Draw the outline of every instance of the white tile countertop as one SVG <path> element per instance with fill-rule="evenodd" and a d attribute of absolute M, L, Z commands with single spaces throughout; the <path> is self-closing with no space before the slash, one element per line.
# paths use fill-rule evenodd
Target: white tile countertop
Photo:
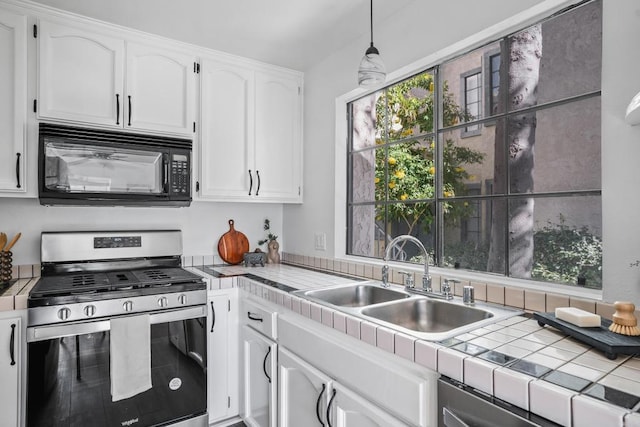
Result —
<path fill-rule="evenodd" d="M 238 286 L 251 293 L 318 322 L 459 381 L 490 395 L 563 426 L 584 427 L 598 426 L 617 427 L 640 427 L 640 357 L 620 355 L 614 360 L 607 359 L 602 352 L 580 342 L 549 326 L 543 327 L 526 315 L 517 315 L 441 342 L 425 341 L 327 307 L 319 305 L 289 293 L 291 289 L 307 289 L 352 283 L 360 279 L 280 264 L 276 265 L 269 264 L 264 267 L 198 267 L 203 271 L 218 277 L 231 276 L 243 276 L 263 284 L 257 285 L 246 280 L 238 280 Z"/>

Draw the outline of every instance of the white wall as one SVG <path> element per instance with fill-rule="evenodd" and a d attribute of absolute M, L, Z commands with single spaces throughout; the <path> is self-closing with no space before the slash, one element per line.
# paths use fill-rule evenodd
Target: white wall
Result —
<path fill-rule="evenodd" d="M 640 208 L 640 199 L 635 193 L 640 190 L 640 174 L 636 165 L 640 156 L 640 126 L 631 127 L 623 123 L 624 111 L 631 97 L 640 91 L 640 52 L 635 45 L 640 38 L 640 3 L 636 0 L 604 0 L 603 112 L 603 164 L 604 300 L 610 302 L 623 299 L 640 302 L 640 267 L 631 268 L 628 264 L 640 258 L 640 229 L 635 218 Z M 338 239 L 345 239 L 344 225 L 336 222 L 333 211 L 342 212 L 342 206 L 335 206 L 334 180 L 345 175 L 341 165 L 335 170 L 335 99 L 357 88 L 356 73 L 359 61 L 368 43 L 363 39 L 357 43 L 349 44 L 305 73 L 305 203 L 301 206 L 285 206 L 283 218 L 287 234 L 297 236 L 287 247 L 288 252 L 321 257 L 341 256 L 340 250 L 334 254 L 334 248 L 344 246 Z M 397 70 L 449 46 L 541 2 L 536 0 L 519 1 L 501 0 L 482 1 L 458 0 L 445 2 L 414 2 L 386 21 L 376 24 L 374 39 L 390 73 Z M 324 232 L 327 236 L 327 252 L 314 250 L 313 232 Z"/>
<path fill-rule="evenodd" d="M 264 218 L 270 219 L 272 232 L 279 236 L 281 251 L 286 249 L 286 239 L 282 227 L 282 206 L 278 204 L 257 204 L 194 202 L 190 207 L 181 208 L 51 207 L 42 207 L 36 199 L 22 199 L 0 198 L 0 230 L 8 234 L 10 239 L 17 232 L 22 232 L 22 237 L 12 251 L 14 255 L 14 265 L 35 264 L 40 262 L 40 232 L 45 231 L 120 230 L 178 229 L 183 231 L 183 255 L 218 255 L 217 246 L 219 238 L 229 230 L 228 219 L 234 219 L 235 229 L 244 233 L 248 238 L 251 251 L 257 247 L 257 242 L 266 236 L 263 226 Z"/>

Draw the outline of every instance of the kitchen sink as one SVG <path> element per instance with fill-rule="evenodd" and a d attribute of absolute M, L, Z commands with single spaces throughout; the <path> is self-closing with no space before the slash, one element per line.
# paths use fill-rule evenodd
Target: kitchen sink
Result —
<path fill-rule="evenodd" d="M 483 309 L 462 305 L 454 304 L 439 300 L 424 298 L 417 298 L 391 304 L 367 308 L 361 311 L 363 315 L 396 325 L 416 332 L 442 332 L 447 331 L 493 317 L 493 313 Z"/>
<path fill-rule="evenodd" d="M 320 304 L 328 304 L 340 307 L 361 307 L 402 299 L 411 298 L 410 294 L 401 290 L 382 287 L 378 284 L 364 282 L 366 283 L 358 283 L 345 286 L 304 291 L 297 294 Z"/>
<path fill-rule="evenodd" d="M 480 302 L 470 305 L 464 304 L 459 296 L 449 301 L 413 293 L 397 286 L 382 287 L 380 282 L 371 281 L 318 289 L 294 291 L 293 294 L 314 302 L 354 316 L 427 341 L 441 341 L 481 327 L 522 313 L 522 311 L 498 305 Z"/>

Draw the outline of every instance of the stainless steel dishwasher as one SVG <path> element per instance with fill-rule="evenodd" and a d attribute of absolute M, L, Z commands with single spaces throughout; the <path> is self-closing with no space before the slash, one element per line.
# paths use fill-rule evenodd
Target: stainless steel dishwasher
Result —
<path fill-rule="evenodd" d="M 441 377 L 438 381 L 438 427 L 527 427 L 533 426 L 546 427 L 554 427 L 559 425 L 521 409 L 482 393 L 470 387 L 446 377 Z"/>

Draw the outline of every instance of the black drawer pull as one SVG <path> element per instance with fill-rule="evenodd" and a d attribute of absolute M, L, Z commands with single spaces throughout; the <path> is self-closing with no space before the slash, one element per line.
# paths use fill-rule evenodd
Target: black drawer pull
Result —
<path fill-rule="evenodd" d="M 259 315 L 254 314 L 249 311 L 247 314 L 249 319 L 255 321 L 263 322 L 263 318 L 258 316 Z"/>

